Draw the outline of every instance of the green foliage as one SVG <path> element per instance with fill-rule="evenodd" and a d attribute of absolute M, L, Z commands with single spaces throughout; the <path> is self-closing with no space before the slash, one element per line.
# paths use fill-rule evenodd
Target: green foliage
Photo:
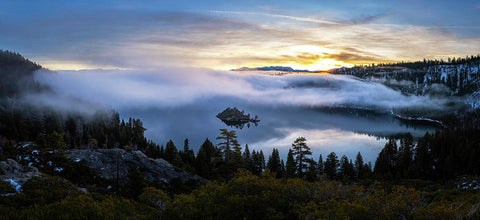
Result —
<path fill-rule="evenodd" d="M 66 150 L 66 145 L 63 139 L 62 135 L 55 131 L 54 131 L 46 137 L 46 146 L 54 151 L 56 150 L 62 152 Z"/>
<path fill-rule="evenodd" d="M 203 186 L 189 194 L 176 195 L 165 211 L 163 216 L 169 219 L 397 219 L 436 218 L 443 216 L 478 216 L 478 210 L 474 208 L 478 203 L 479 193 L 472 194 L 466 193 L 457 196 L 452 200 L 448 201 L 436 195 L 437 199 L 445 202 L 429 202 L 415 189 L 402 186 L 395 186 L 386 188 L 376 183 L 365 188 L 357 185 L 342 185 L 334 181 L 326 181 L 308 182 L 297 178 L 287 179 L 278 179 L 272 176 L 257 176 L 245 171 L 240 171 L 236 176 L 226 183 L 216 183 Z M 448 209 L 450 202 L 462 204 L 459 209 L 454 206 Z"/>
<path fill-rule="evenodd" d="M 124 188 L 124 192 L 127 197 L 130 198 L 136 199 L 141 194 L 143 190 L 147 185 L 145 178 L 141 171 L 138 169 L 134 169 L 130 171 L 128 175 L 128 181 L 125 185 Z"/>
<path fill-rule="evenodd" d="M 42 176 L 38 177 L 34 177 L 28 180 L 22 187 L 23 195 L 25 195 L 25 199 L 22 203 L 29 206 L 34 204 L 38 205 L 42 205 L 50 203 L 59 201 L 69 196 L 73 196 L 78 195 L 79 192 L 75 186 L 70 182 L 60 177 L 52 176 Z"/>
<path fill-rule="evenodd" d="M 142 194 L 139 195 L 138 200 L 143 203 L 158 209 L 163 210 L 164 210 L 171 200 L 169 196 L 163 191 L 155 188 L 153 187 L 146 187 L 145 189 L 144 187 Z"/>

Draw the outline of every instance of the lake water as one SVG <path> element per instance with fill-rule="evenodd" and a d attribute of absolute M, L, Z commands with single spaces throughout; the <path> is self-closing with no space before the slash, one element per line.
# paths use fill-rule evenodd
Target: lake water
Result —
<path fill-rule="evenodd" d="M 266 155 L 270 154 L 273 147 L 278 148 L 282 158 L 285 159 L 292 142 L 298 137 L 302 136 L 306 137 L 308 146 L 312 149 L 313 157 L 317 160 L 320 153 L 325 160 L 327 153 L 334 152 L 339 156 L 346 155 L 353 160 L 358 152 L 362 153 L 364 160 L 373 162 L 386 142 L 386 137 L 402 134 L 409 132 L 415 137 L 422 137 L 426 131 L 433 131 L 435 127 L 406 124 L 388 114 L 375 114 L 367 115 L 354 112 L 335 112 L 335 110 L 325 111 L 321 109 L 310 107 L 254 105 L 237 100 L 224 98 L 220 99 L 204 100 L 205 105 L 190 105 L 172 108 L 129 109 L 122 112 L 122 114 L 140 118 L 147 129 L 146 133 L 147 137 L 163 145 L 171 138 L 178 148 L 182 149 L 185 138 L 189 139 L 191 148 L 196 151 L 206 138 L 216 143 L 215 137 L 219 135 L 219 129 L 225 128 L 236 131 L 239 141 L 243 147 L 248 143 L 250 150 L 262 150 Z M 260 122 L 257 126 L 246 126 L 242 129 L 227 126 L 215 116 L 227 107 L 236 107 L 250 114 L 259 116 Z"/>

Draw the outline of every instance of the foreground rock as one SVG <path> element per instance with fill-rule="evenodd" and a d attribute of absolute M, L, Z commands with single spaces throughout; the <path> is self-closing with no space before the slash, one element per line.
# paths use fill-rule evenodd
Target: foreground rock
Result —
<path fill-rule="evenodd" d="M 40 176 L 40 173 L 36 167 L 28 166 L 30 167 L 25 167 L 20 164 L 16 161 L 12 159 L 8 159 L 0 162 L 0 180 L 6 181 L 13 185 L 17 191 L 19 191 L 21 187 L 26 181 L 35 176 Z"/>
<path fill-rule="evenodd" d="M 142 151 L 137 151 L 127 152 L 121 149 L 99 149 L 95 150 L 71 150 L 66 155 L 67 157 L 76 162 L 84 161 L 88 166 L 94 170 L 103 178 L 113 180 L 118 179 L 120 183 L 125 183 L 128 179 L 128 174 L 130 171 L 138 168 L 144 175 L 147 180 L 160 183 L 167 183 L 171 180 L 177 178 L 183 182 L 194 181 L 200 184 L 206 183 L 206 180 L 198 176 L 189 174 L 182 171 L 176 171 L 172 165 L 163 159 L 154 159 L 147 157 Z"/>

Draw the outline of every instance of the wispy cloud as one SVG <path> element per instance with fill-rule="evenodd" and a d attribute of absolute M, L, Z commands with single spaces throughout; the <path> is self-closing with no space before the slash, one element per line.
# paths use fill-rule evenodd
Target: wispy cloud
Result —
<path fill-rule="evenodd" d="M 378 61 L 378 60 L 382 58 L 375 57 L 365 56 L 357 54 L 345 52 L 340 52 L 342 53 L 334 54 L 330 54 L 326 56 L 323 57 L 328 58 L 329 58 L 337 60 L 340 60 L 351 63 L 365 63 Z"/>
<path fill-rule="evenodd" d="M 320 24 L 336 25 L 340 24 L 340 23 L 332 21 L 321 19 L 306 17 L 291 16 L 289 15 L 277 14 L 265 13 L 255 12 L 235 11 L 211 11 L 215 13 L 227 14 L 248 15 L 255 15 L 272 17 L 277 18 L 287 19 L 296 21 L 307 22 L 315 23 Z"/>
<path fill-rule="evenodd" d="M 288 65 L 304 66 L 308 69 L 322 68 L 330 68 L 334 65 L 342 65 L 401 60 L 415 60 L 425 58 L 434 58 L 445 55 L 458 56 L 477 54 L 480 49 L 480 41 L 476 36 L 461 39 L 454 34 L 442 28 L 408 25 L 375 23 L 390 14 L 383 14 L 360 16 L 343 22 L 333 19 L 320 19 L 307 16 L 296 16 L 274 13 L 228 11 L 218 11 L 207 13 L 152 11 L 116 10 L 91 11 L 53 14 L 39 17 L 35 20 L 19 18 L 15 22 L 6 17 L 0 24 L 0 47 L 18 51 L 48 67 L 73 69 L 86 68 L 98 68 L 153 69 L 165 66 L 188 66 L 221 69 L 229 69 L 243 66 Z M 248 19 L 244 16 L 258 16 L 271 18 L 276 22 L 267 22 L 263 19 Z"/>

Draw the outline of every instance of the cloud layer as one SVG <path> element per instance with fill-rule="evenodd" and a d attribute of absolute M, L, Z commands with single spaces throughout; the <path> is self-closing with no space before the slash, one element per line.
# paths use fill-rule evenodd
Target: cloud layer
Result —
<path fill-rule="evenodd" d="M 450 100 L 439 97 L 435 98 L 424 96 L 406 96 L 379 83 L 365 81 L 352 77 L 332 75 L 298 75 L 276 76 L 264 74 L 241 72 L 227 72 L 190 68 L 169 68 L 157 71 L 141 70 L 102 70 L 60 71 L 55 74 L 41 71 L 37 72 L 37 79 L 41 82 L 49 85 L 62 97 L 66 99 L 71 98 L 92 103 L 105 105 L 115 108 L 123 108 L 135 106 L 142 107 L 175 107 L 193 104 L 200 101 L 220 97 L 242 100 L 249 103 L 274 106 L 278 105 L 289 106 L 319 107 L 330 106 L 351 106 L 388 111 L 393 108 L 408 108 L 419 107 L 433 109 L 441 109 Z"/>
<path fill-rule="evenodd" d="M 59 9 L 41 10 L 32 14 L 26 13 L 12 3 L 6 5 L 0 21 L 0 48 L 18 51 L 53 69 L 109 68 L 138 69 L 154 69 L 166 66 L 183 66 L 222 69 L 245 66 L 251 67 L 273 65 L 306 66 L 309 69 L 319 69 L 332 68 L 338 65 L 367 64 L 374 62 L 390 62 L 398 60 L 416 60 L 426 58 L 442 58 L 446 56 L 460 56 L 476 54 L 480 51 L 480 28 L 466 19 L 459 25 L 450 25 L 450 21 L 458 18 L 446 19 L 438 24 L 428 24 L 420 14 L 412 17 L 422 17 L 418 22 L 405 22 L 404 14 L 410 9 L 406 6 L 396 7 L 385 5 L 365 4 L 363 11 L 335 10 L 279 10 L 274 7 L 264 7 L 248 10 L 202 10 L 198 11 L 158 9 L 153 4 L 151 9 L 140 7 L 107 7 L 77 8 L 66 5 Z"/>

